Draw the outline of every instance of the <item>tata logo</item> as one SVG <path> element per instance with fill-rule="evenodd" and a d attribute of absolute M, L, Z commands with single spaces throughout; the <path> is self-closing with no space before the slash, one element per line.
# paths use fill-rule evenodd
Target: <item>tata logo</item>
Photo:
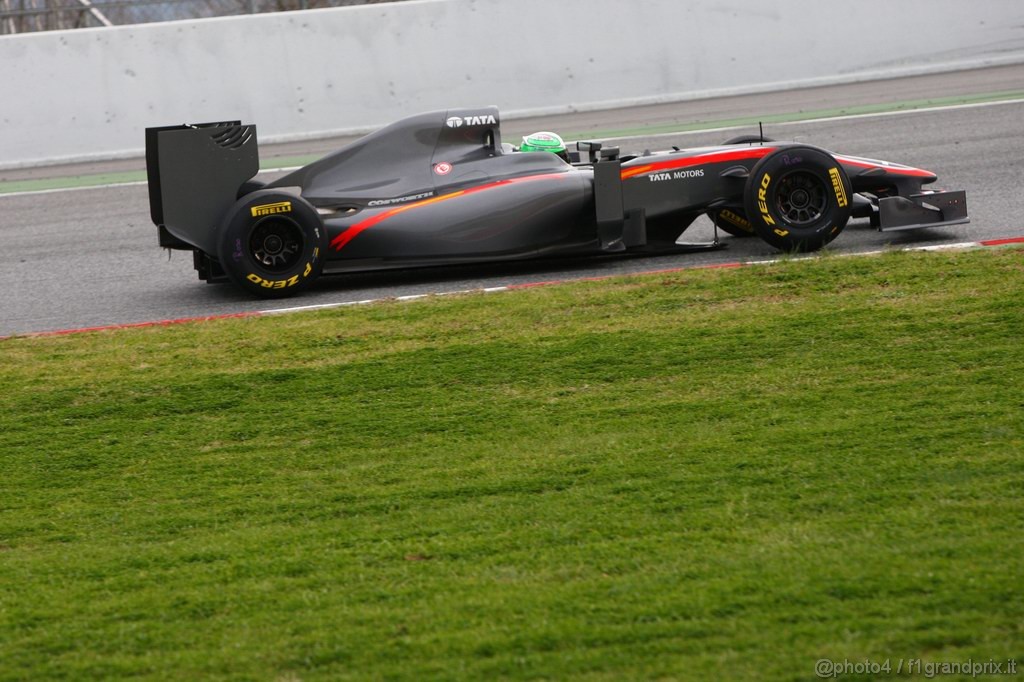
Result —
<path fill-rule="evenodd" d="M 463 117 L 455 116 L 449 117 L 446 121 L 446 125 L 451 128 L 458 128 L 464 125 L 470 126 L 485 125 L 496 125 L 496 118 L 492 115 L 483 115 L 481 116 L 469 116 Z"/>
<path fill-rule="evenodd" d="M 670 173 L 666 172 L 660 173 L 655 173 L 649 176 L 650 182 L 658 182 L 668 180 L 677 180 L 704 177 L 704 169 L 690 169 L 677 171 Z"/>

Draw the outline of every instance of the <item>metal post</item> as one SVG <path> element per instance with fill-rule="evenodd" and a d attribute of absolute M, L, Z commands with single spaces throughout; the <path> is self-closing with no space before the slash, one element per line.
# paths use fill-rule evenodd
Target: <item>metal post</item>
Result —
<path fill-rule="evenodd" d="M 79 3 L 88 10 L 90 14 L 100 22 L 103 26 L 110 27 L 114 24 L 88 0 L 78 0 Z"/>

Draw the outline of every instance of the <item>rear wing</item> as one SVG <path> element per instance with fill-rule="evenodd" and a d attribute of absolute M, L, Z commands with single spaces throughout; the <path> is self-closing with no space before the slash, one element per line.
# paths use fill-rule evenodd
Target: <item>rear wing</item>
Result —
<path fill-rule="evenodd" d="M 241 186 L 259 171 L 256 127 L 236 121 L 146 128 L 146 161 L 151 219 L 158 228 L 160 245 L 167 248 L 190 249 L 197 248 L 208 254 L 216 255 L 216 230 L 227 210 L 235 203 Z"/>

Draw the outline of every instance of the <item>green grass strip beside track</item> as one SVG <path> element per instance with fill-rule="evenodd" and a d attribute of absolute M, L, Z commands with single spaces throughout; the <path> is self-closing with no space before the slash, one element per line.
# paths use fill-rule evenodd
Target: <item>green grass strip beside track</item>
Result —
<path fill-rule="evenodd" d="M 868 115 L 1024 99 L 1024 89 L 974 95 L 924 99 L 893 103 L 856 106 L 808 111 L 692 122 L 683 124 L 677 123 L 616 129 L 573 132 L 565 136 L 570 139 L 592 138 L 596 139 L 689 132 L 711 129 L 751 126 L 761 123 L 775 124 L 827 119 L 845 116 Z M 146 181 L 145 170 L 36 179 L 5 181 L 0 180 L 0 195 L 24 192 L 93 187 Z M 262 171 L 304 165 L 319 159 L 320 155 L 285 156 L 264 159 Z"/>
<path fill-rule="evenodd" d="M 0 195 L 22 192 L 41 191 L 119 185 L 146 181 L 146 171 L 140 170 L 110 173 L 81 175 L 25 180 L 5 181 L 0 180 Z M 319 159 L 320 154 L 288 157 L 272 157 L 266 160 L 265 166 L 261 171 L 305 165 Z"/>
<path fill-rule="evenodd" d="M 26 180 L 0 181 L 0 195 L 13 193 L 42 191 L 111 185 L 117 185 L 146 181 L 146 171 L 128 171 L 122 172 L 58 177 Z"/>
<path fill-rule="evenodd" d="M 759 115 L 709 121 L 697 121 L 687 124 L 676 123 L 628 128 L 572 133 L 566 136 L 573 139 L 585 136 L 600 138 L 610 138 L 684 132 L 694 132 L 702 130 L 748 126 L 755 126 L 759 123 L 787 123 L 816 120 L 826 120 L 841 117 L 877 114 L 988 103 L 1024 99 L 1024 91 L 1005 91 L 996 93 L 915 100 L 895 103 L 864 105 L 790 113 Z"/>

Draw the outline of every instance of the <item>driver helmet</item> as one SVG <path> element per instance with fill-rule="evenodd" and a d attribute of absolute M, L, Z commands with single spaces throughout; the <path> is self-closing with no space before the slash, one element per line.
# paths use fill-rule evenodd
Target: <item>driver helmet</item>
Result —
<path fill-rule="evenodd" d="M 556 133 L 543 131 L 530 134 L 523 137 L 522 142 L 519 148 L 520 152 L 548 152 L 553 153 L 565 159 L 568 157 L 565 144 L 562 138 Z"/>

